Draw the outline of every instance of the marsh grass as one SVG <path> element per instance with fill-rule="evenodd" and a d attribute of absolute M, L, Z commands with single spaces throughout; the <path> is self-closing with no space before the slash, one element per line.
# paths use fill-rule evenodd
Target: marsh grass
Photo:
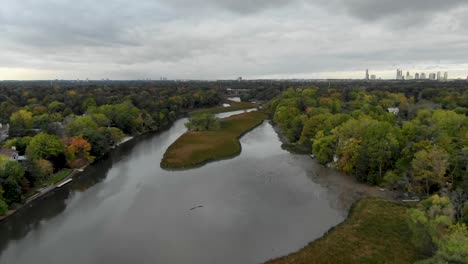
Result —
<path fill-rule="evenodd" d="M 258 126 L 267 118 L 267 115 L 261 112 L 249 112 L 225 118 L 221 120 L 221 129 L 214 131 L 194 131 L 185 133 L 174 142 L 166 151 L 161 162 L 161 167 L 168 169 L 183 169 L 197 167 L 211 161 L 219 160 L 233 157 L 237 155 L 241 152 L 241 146 L 239 140 L 241 136 Z"/>
<path fill-rule="evenodd" d="M 297 252 L 268 262 L 270 264 L 301 263 L 391 263 L 412 263 L 425 257 L 411 244 L 411 234 L 406 221 L 407 215 L 407 205 L 402 204 L 377 198 L 365 198 L 355 204 L 351 210 L 347 220 L 334 228 L 321 238 L 311 243 Z"/>

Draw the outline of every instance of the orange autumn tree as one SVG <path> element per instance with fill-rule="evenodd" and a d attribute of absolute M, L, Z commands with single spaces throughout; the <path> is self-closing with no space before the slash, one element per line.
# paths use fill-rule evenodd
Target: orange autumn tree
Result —
<path fill-rule="evenodd" d="M 94 157 L 90 155 L 91 145 L 86 139 L 85 140 L 81 134 L 80 136 L 76 136 L 71 138 L 65 138 L 65 153 L 68 165 L 72 168 L 76 168 L 81 167 L 94 161 Z"/>

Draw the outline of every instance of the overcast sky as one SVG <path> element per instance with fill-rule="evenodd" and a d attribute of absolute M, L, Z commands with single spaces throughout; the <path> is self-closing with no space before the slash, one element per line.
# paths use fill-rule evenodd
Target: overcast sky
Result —
<path fill-rule="evenodd" d="M 203 0 L 39 0 L 0 0 L 0 79 L 134 79 L 167 77 L 173 79 L 231 79 L 240 76 L 251 78 L 363 78 L 366 67 L 381 78 L 394 78 L 396 69 L 431 72 L 448 69 L 451 78 L 468 76 L 468 0 Z"/>

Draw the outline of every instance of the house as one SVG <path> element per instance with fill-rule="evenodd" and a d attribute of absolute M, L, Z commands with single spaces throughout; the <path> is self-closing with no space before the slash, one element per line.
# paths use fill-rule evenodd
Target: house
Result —
<path fill-rule="evenodd" d="M 15 161 L 17 161 L 19 157 L 18 153 L 14 147 L 11 149 L 0 149 L 0 155 L 5 156 L 7 156 L 10 160 Z"/>
<path fill-rule="evenodd" d="M 390 107 L 392 108 L 388 108 L 388 110 L 389 112 L 395 114 L 393 115 L 398 115 L 399 113 L 399 108 L 397 107 Z"/>

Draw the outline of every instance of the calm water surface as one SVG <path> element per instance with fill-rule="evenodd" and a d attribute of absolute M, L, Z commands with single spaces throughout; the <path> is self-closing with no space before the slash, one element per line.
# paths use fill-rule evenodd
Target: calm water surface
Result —
<path fill-rule="evenodd" d="M 347 213 L 335 204 L 336 200 L 327 188 L 314 182 L 310 169 L 303 167 L 304 157 L 293 155 L 281 149 L 281 143 L 271 125 L 267 121 L 241 139 L 242 153 L 236 158 L 212 163 L 197 169 L 185 171 L 164 171 L 159 166 L 164 150 L 185 131 L 184 125 L 185 119 L 180 119 L 167 132 L 142 136 L 121 146 L 106 159 L 90 167 L 67 186 L 57 190 L 0 223 L 0 263 L 45 263 L 49 264 L 130 263 L 257 263 L 298 250 L 312 240 L 319 237 L 331 227 L 342 221 Z M 325 169 L 319 168 L 320 173 L 326 173 Z"/>

